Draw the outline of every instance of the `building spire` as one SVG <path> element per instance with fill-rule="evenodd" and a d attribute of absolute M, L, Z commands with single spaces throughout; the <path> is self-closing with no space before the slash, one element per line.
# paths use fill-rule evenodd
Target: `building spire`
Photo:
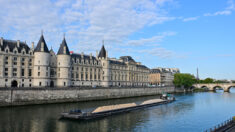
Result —
<path fill-rule="evenodd" d="M 103 38 L 102 43 L 104 46 L 104 40 Z"/>
<path fill-rule="evenodd" d="M 41 35 L 43 35 L 43 28 L 41 31 Z"/>
<path fill-rule="evenodd" d="M 65 40 L 65 33 L 63 33 L 63 37 Z"/>

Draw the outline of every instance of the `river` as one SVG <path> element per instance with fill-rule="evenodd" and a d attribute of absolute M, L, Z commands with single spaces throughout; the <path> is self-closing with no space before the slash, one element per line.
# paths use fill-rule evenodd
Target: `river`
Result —
<path fill-rule="evenodd" d="M 235 88 L 232 88 L 230 93 L 225 93 L 221 91 L 213 92 L 190 93 L 182 94 L 175 94 L 177 101 L 169 104 L 157 106 L 108 117 L 97 120 L 89 121 L 79 121 L 59 120 L 59 115 L 61 112 L 79 108 L 85 111 L 90 111 L 99 106 L 123 103 L 136 102 L 141 102 L 149 99 L 158 98 L 158 96 L 153 96 L 132 98 L 97 101 L 73 103 L 39 105 L 11 107 L 0 108 L 0 132 L 74 132 L 112 132 L 110 131 L 119 132 L 156 132 L 154 131 L 163 132 L 194 132 L 203 131 L 212 127 L 222 122 L 235 115 Z"/>

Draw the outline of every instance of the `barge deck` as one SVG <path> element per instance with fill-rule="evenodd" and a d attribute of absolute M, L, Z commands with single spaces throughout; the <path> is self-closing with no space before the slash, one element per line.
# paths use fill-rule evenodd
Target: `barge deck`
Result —
<path fill-rule="evenodd" d="M 83 113 L 79 110 L 76 112 L 65 112 L 61 113 L 61 118 L 64 119 L 84 120 L 89 120 L 91 119 L 104 117 L 116 114 L 124 113 L 125 112 L 129 112 L 135 110 L 142 109 L 148 107 L 164 104 L 166 104 L 174 101 L 174 99 L 165 99 L 167 100 L 159 99 L 152 99 L 154 100 L 149 100 L 145 101 L 142 103 L 138 105 L 135 103 L 122 104 L 116 105 L 104 106 L 96 108 L 95 110 L 91 112 Z"/>

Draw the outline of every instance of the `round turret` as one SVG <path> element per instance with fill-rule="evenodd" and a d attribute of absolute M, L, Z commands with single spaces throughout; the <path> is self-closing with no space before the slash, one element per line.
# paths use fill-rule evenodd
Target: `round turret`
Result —
<path fill-rule="evenodd" d="M 71 69 L 70 71 L 71 63 L 71 58 L 67 44 L 65 38 L 64 38 L 57 54 L 57 86 L 71 86 Z"/>
<path fill-rule="evenodd" d="M 110 83 L 110 72 L 109 68 L 110 70 L 109 64 L 108 55 L 105 49 L 104 45 L 103 45 L 99 53 L 98 58 L 101 62 L 102 67 L 103 71 L 103 77 L 100 79 L 102 80 L 101 85 L 105 87 L 108 87 L 112 84 L 108 84 Z"/>
<path fill-rule="evenodd" d="M 42 87 L 49 86 L 50 84 L 50 56 L 48 48 L 44 39 L 43 35 L 41 35 L 40 39 L 34 51 L 34 64 L 33 77 L 34 75 L 33 82 L 33 86 L 38 87 Z"/>

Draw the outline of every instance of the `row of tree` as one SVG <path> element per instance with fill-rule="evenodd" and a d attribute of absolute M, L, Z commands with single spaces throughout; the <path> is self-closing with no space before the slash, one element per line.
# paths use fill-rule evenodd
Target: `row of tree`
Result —
<path fill-rule="evenodd" d="M 184 73 L 176 73 L 174 76 L 174 80 L 173 82 L 176 87 L 181 87 L 188 88 L 192 87 L 193 84 L 200 83 L 229 83 L 226 81 L 220 80 L 216 80 L 211 78 L 207 78 L 203 80 L 199 80 L 195 78 L 196 77 L 190 74 Z M 231 81 L 234 83 L 235 83 L 235 81 Z"/>

